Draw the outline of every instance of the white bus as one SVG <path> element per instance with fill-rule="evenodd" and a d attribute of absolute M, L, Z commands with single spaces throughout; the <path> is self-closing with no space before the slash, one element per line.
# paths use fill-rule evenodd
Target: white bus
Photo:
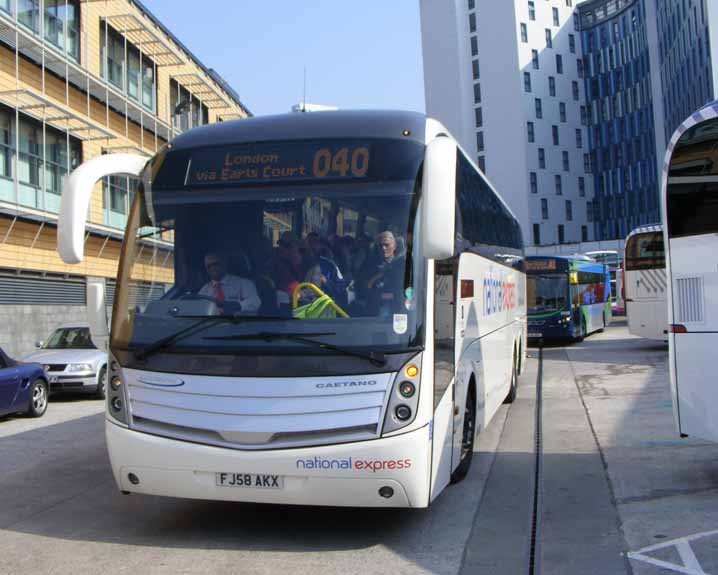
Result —
<path fill-rule="evenodd" d="M 662 206 L 668 280 L 669 355 L 674 414 L 680 434 L 718 442 L 718 389 L 713 371 L 718 339 L 718 101 L 693 114 L 675 133 L 669 143 L 664 170 Z"/>
<path fill-rule="evenodd" d="M 180 135 L 149 161 L 129 154 L 91 159 L 72 173 L 63 194 L 58 234 L 60 254 L 67 263 L 82 261 L 88 203 L 97 180 L 111 174 L 130 174 L 142 180 L 130 209 L 117 280 L 109 341 L 110 365 L 106 419 L 107 444 L 114 476 L 120 491 L 188 498 L 334 506 L 427 507 L 448 483 L 464 478 L 470 466 L 475 436 L 487 426 L 503 401 L 514 399 L 527 336 L 521 226 L 496 192 L 439 123 L 420 114 L 373 112 L 321 112 L 249 119 L 205 126 Z M 96 340 L 102 338 L 103 289 L 90 285 L 87 301 Z"/>
<path fill-rule="evenodd" d="M 658 224 L 641 226 L 632 231 L 626 238 L 625 246 L 623 288 L 629 332 L 634 335 L 649 339 L 666 341 L 668 337 L 667 283 L 665 267 L 665 253 L 662 226 Z"/>

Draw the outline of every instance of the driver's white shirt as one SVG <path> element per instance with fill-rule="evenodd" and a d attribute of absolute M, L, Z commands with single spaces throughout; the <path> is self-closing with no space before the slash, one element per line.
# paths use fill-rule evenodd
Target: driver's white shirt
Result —
<path fill-rule="evenodd" d="M 242 309 L 242 313 L 253 313 L 257 312 L 261 304 L 254 282 L 251 280 L 228 274 L 227 274 L 217 281 L 211 280 L 202 287 L 197 294 L 214 298 L 216 297 L 217 284 L 221 285 L 225 301 L 232 301 L 239 302 Z"/>

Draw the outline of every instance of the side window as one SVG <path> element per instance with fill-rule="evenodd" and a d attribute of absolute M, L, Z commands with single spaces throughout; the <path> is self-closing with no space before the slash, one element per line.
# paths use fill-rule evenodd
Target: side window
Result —
<path fill-rule="evenodd" d="M 461 155 L 457 167 L 457 252 L 470 250 L 504 263 L 508 254 L 519 255 L 523 245 L 523 241 L 520 226 L 487 182 Z"/>

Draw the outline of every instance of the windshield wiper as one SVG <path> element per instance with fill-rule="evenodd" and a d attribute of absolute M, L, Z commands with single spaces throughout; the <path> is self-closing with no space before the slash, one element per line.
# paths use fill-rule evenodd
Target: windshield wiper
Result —
<path fill-rule="evenodd" d="M 134 351 L 136 357 L 141 360 L 161 350 L 166 348 L 179 341 L 186 338 L 199 333 L 210 326 L 220 323 L 241 323 L 245 321 L 261 321 L 293 320 L 298 319 L 293 317 L 265 316 L 231 316 L 227 315 L 213 316 L 201 316 L 179 315 L 172 317 L 187 319 L 196 319 L 198 320 L 187 327 L 147 345 L 141 347 Z"/>
<path fill-rule="evenodd" d="M 386 356 L 382 353 L 373 351 L 366 353 L 355 351 L 349 348 L 334 345 L 315 340 L 304 336 L 312 336 L 316 337 L 323 336 L 335 335 L 335 332 L 319 333 L 289 333 L 260 332 L 252 334 L 242 334 L 222 336 L 213 336 L 202 338 L 209 340 L 222 340 L 226 341 L 231 340 L 237 341 L 242 340 L 260 339 L 269 342 L 281 339 L 285 339 L 309 345 L 350 356 L 361 358 L 367 360 L 375 365 L 382 366 L 387 363 Z"/>

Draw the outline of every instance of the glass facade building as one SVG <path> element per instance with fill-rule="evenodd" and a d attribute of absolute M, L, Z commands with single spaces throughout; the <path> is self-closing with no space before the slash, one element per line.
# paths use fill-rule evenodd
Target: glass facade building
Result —
<path fill-rule="evenodd" d="M 677 127 L 691 114 L 714 98 L 713 71 L 708 21 L 709 0 L 656 0 L 658 27 L 660 74 L 663 101 L 665 137 L 667 142 Z M 710 0 L 710 4 L 715 4 L 715 0 Z"/>
<path fill-rule="evenodd" d="M 589 215 L 593 221 L 595 240 L 606 240 L 622 238 L 639 225 L 660 220 L 658 179 L 650 62 L 646 26 L 645 0 L 603 0 L 579 6 L 581 17 L 581 36 L 583 48 L 590 159 L 594 176 L 594 197 Z"/>

